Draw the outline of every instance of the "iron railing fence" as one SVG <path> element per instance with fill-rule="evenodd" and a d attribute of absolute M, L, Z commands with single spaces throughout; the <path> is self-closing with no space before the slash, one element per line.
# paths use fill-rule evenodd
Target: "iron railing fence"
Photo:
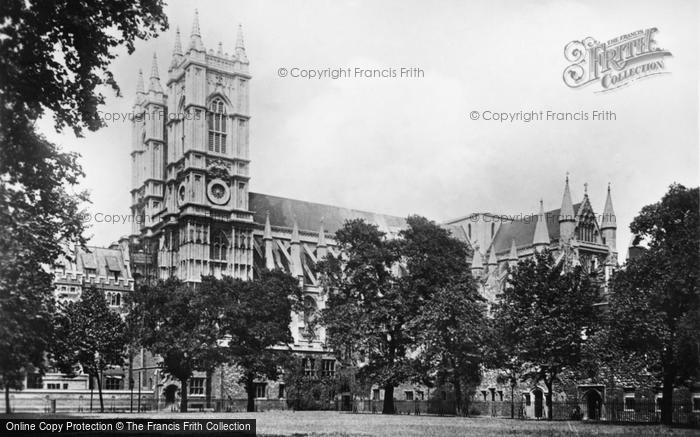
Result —
<path fill-rule="evenodd" d="M 432 415 L 456 415 L 456 407 L 455 402 L 439 400 L 393 400 L 394 407 L 393 414 Z M 370 413 L 374 414 L 383 412 L 384 400 L 353 400 L 351 401 L 337 401 L 339 411 L 343 411 L 355 413 Z"/>
<path fill-rule="evenodd" d="M 655 399 L 633 399 L 597 401 L 558 401 L 552 403 L 552 420 L 577 420 L 616 423 L 661 423 L 661 404 Z M 541 403 L 517 401 L 471 401 L 462 405 L 461 412 L 457 408 L 455 401 L 432 400 L 395 400 L 393 413 L 407 415 L 457 415 L 546 420 L 548 413 L 546 400 Z M 346 398 L 329 401 L 302 399 L 255 399 L 255 411 L 260 412 L 278 410 L 323 410 L 350 413 L 379 414 L 383 413 L 383 400 L 354 400 Z M 95 413 L 100 411 L 99 397 L 95 394 L 91 400 L 89 396 L 55 396 L 27 399 L 12 399 L 11 404 L 12 412 L 53 413 Z M 104 412 L 128 413 L 133 412 L 167 411 L 178 412 L 180 407 L 179 401 L 166 403 L 162 398 L 157 401 L 151 394 L 133 397 L 108 395 L 104 397 Z M 247 408 L 247 399 L 223 399 L 213 398 L 208 402 L 202 398 L 189 398 L 188 411 L 206 411 L 226 413 L 245 412 Z M 672 420 L 675 425 L 700 426 L 700 410 L 694 410 L 691 400 L 674 400 L 672 404 Z"/>

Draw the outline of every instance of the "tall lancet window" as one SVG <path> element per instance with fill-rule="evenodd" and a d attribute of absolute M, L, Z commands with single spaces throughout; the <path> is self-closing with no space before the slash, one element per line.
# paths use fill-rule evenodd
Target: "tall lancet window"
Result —
<path fill-rule="evenodd" d="M 227 260 L 228 243 L 228 239 L 223 231 L 218 231 L 215 236 L 212 242 L 211 247 L 210 260 L 219 260 L 223 261 Z"/>
<path fill-rule="evenodd" d="M 219 98 L 212 100 L 209 107 L 208 122 L 209 135 L 208 136 L 208 150 L 212 152 L 221 153 L 226 153 L 226 115 L 224 102 Z"/>

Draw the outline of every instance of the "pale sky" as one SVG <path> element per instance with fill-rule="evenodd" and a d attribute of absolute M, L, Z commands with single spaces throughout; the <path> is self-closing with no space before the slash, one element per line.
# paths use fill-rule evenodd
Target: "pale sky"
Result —
<path fill-rule="evenodd" d="M 628 224 L 644 205 L 658 201 L 672 182 L 698 186 L 698 101 L 699 9 L 696 1 L 486 1 L 171 1 L 166 10 L 172 27 L 157 39 L 137 43 L 135 54 L 118 56 L 111 67 L 125 97 L 118 98 L 109 91 L 106 111 L 129 112 L 134 100 L 138 67 L 149 74 L 152 54 L 156 51 L 164 87 L 177 25 L 186 48 L 195 7 L 199 10 L 202 38 L 208 50 L 221 41 L 226 52 L 233 52 L 238 22 L 243 25 L 251 73 L 251 191 L 402 216 L 417 213 L 441 221 L 475 212 L 514 214 L 536 212 L 541 197 L 547 210 L 560 207 L 565 175 L 569 171 L 574 202 L 581 201 L 585 182 L 594 208 L 602 214 L 607 183 L 611 183 L 618 228 L 618 250 L 623 260 L 630 237 Z M 593 88 L 569 89 L 562 80 L 565 44 L 590 36 L 601 41 L 649 27 L 657 27 L 656 44 L 674 54 L 665 60 L 667 74 L 650 77 L 609 93 L 595 93 Z M 83 186 L 91 191 L 90 213 L 129 215 L 130 195 L 130 123 L 117 123 L 77 140 L 70 131 L 56 134 L 46 119 L 39 126 L 50 139 L 81 154 L 86 177 Z M 304 79 L 278 76 L 278 68 L 386 68 L 417 67 L 425 71 L 422 78 L 358 79 Z M 541 111 L 569 112 L 609 110 L 616 114 L 616 121 L 555 121 L 503 123 L 469 119 L 470 111 Z M 91 244 L 105 245 L 130 232 L 130 224 L 93 223 Z"/>

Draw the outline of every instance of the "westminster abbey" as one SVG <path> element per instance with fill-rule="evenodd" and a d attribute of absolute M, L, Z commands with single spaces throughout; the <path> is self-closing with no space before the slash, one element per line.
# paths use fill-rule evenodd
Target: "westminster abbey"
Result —
<path fill-rule="evenodd" d="M 131 212 L 134 218 L 131 234 L 108 248 L 83 247 L 55 271 L 57 299 L 77 299 L 83 286 L 96 285 L 105 290 L 111 306 L 120 311 L 124 294 L 133 290 L 135 277 L 164 278 L 177 277 L 186 282 L 198 282 L 202 275 L 229 276 L 246 279 L 254 278 L 261 269 L 283 269 L 299 279 L 304 291 L 305 307 L 313 311 L 324 307 L 316 263 L 330 253 L 339 254 L 333 236 L 346 220 L 360 218 L 375 225 L 391 237 L 396 235 L 407 223 L 403 218 L 251 192 L 250 149 L 255 146 L 249 135 L 251 76 L 242 31 L 239 26 L 234 49 L 226 54 L 220 42 L 215 50 L 205 48 L 196 14 L 189 37 L 183 44 L 178 30 L 166 74 L 162 76 L 155 54 L 147 81 L 139 71 L 131 136 Z M 568 177 L 563 182 L 563 195 L 557 209 L 546 211 L 541 200 L 538 213 L 510 218 L 489 213 L 475 213 L 441 223 L 474 251 L 469 263 L 486 299 L 493 300 L 506 275 L 507 266 L 546 248 L 554 252 L 556 259 L 599 271 L 606 280 L 617 266 L 616 222 L 609 188 L 602 214 L 597 214 L 586 190 L 579 202 L 573 203 Z M 307 357 L 305 363 L 312 363 L 309 370 L 331 375 L 335 372 L 334 352 L 326 348 L 323 326 L 310 333 L 303 314 L 292 314 L 293 350 Z M 133 388 L 168 405 L 178 387 L 178 382 L 161 373 L 153 358 L 143 353 L 133 361 Z M 45 374 L 43 381 L 28 378 L 26 395 L 32 390 L 87 390 L 90 383 L 84 375 L 69 380 L 58 374 Z M 129 387 L 127 369 L 117 367 L 105 373 L 107 393 L 121 399 Z M 223 372 L 214 378 L 214 397 L 245 397 Z M 284 383 L 261 381 L 255 392 L 260 399 L 285 399 Z M 196 375 L 188 389 L 191 403 L 204 398 L 204 375 Z M 423 397 L 422 387 L 401 387 L 408 400 Z M 497 392 L 496 382 L 486 379 L 482 388 L 484 398 Z M 376 388 L 371 394 L 378 399 L 384 395 Z"/>

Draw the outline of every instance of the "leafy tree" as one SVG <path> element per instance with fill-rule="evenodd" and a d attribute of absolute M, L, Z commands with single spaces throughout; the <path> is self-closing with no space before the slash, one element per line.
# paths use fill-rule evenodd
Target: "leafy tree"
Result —
<path fill-rule="evenodd" d="M 464 414 L 468 413 L 468 400 L 481 379 L 482 350 L 485 330 L 485 308 L 470 276 L 466 276 L 463 282 L 453 284 L 436 292 L 429 304 L 425 306 L 422 316 L 417 319 L 424 329 L 419 335 L 421 347 L 420 357 L 429 371 L 436 374 L 438 378 L 449 381 L 455 390 L 456 408 L 458 413 Z"/>
<path fill-rule="evenodd" d="M 258 278 L 248 281 L 244 281 L 225 278 L 222 282 L 222 287 L 230 304 L 224 307 L 222 326 L 229 338 L 226 356 L 241 369 L 242 376 L 240 381 L 246 389 L 247 397 L 247 411 L 255 411 L 255 381 L 259 379 L 277 380 L 280 371 L 289 357 L 290 351 L 288 344 L 293 342 L 290 329 L 292 311 L 302 311 L 302 291 L 296 278 L 279 270 L 269 271 L 263 270 Z"/>
<path fill-rule="evenodd" d="M 563 263 L 555 263 L 551 254 L 545 251 L 519 263 L 510 276 L 494 308 L 494 324 L 504 326 L 503 336 L 511 336 L 513 349 L 508 348 L 504 357 L 512 356 L 515 360 L 523 363 L 528 368 L 523 377 L 544 383 L 547 389 L 547 416 L 552 419 L 552 387 L 563 371 L 574 367 L 580 362 L 586 338 L 593 334 L 597 321 L 597 313 L 593 305 L 598 297 L 598 290 L 580 266 L 565 271 Z"/>
<path fill-rule="evenodd" d="M 0 3 L 0 153 L 0 261 L 0 350 L 6 351 L 0 359 L 0 384 L 6 391 L 6 408 L 9 413 L 9 388 L 21 389 L 27 367 L 44 370 L 43 359 L 52 325 L 52 277 L 41 269 L 42 265 L 51 265 L 61 253 L 61 242 L 83 243 L 80 204 L 87 199 L 86 194 L 71 192 L 83 174 L 75 154 L 63 152 L 35 131 L 34 122 L 48 110 L 53 114 L 57 128 L 70 127 L 79 134 L 85 126 L 92 131 L 103 125 L 96 111 L 105 98 L 95 90 L 104 84 L 118 90 L 108 67 L 117 47 L 124 44 L 131 53 L 136 39 L 148 38 L 167 25 L 160 0 L 148 0 L 126 3 L 115 0 L 74 2 L 66 0 L 55 2 L 29 2 L 21 0 L 8 0 Z"/>
<path fill-rule="evenodd" d="M 63 251 L 61 241 L 83 241 L 81 237 L 83 226 L 80 216 L 81 203 L 88 198 L 85 193 L 72 193 L 69 187 L 75 187 L 82 174 L 75 155 L 62 153 L 52 144 L 32 131 L 16 139 L 15 145 L 31 153 L 38 161 L 32 166 L 22 166 L 21 172 L 11 171 L 12 160 L 0 158 L 0 227 L 3 231 L 0 235 L 0 350 L 5 351 L 0 358 L 0 386 L 5 387 L 6 411 L 10 412 L 9 389 L 23 389 L 22 383 L 28 367 L 44 371 L 44 354 L 47 350 L 52 326 L 53 302 L 53 277 L 42 266 L 52 264 Z M 1 127 L 0 132 L 0 142 L 5 142 L 7 138 L 3 136 L 7 127 Z"/>
<path fill-rule="evenodd" d="M 511 318 L 509 313 L 504 311 L 499 307 L 494 314 L 494 318 L 489 321 L 485 336 L 486 336 L 484 351 L 484 363 L 486 367 L 497 372 L 497 380 L 501 383 L 507 384 L 510 388 L 511 410 L 511 418 L 515 418 L 515 389 L 524 372 L 524 366 L 519 353 L 519 344 L 514 341 L 514 337 L 510 334 L 515 330 L 519 321 Z"/>
<path fill-rule="evenodd" d="M 675 183 L 659 202 L 644 207 L 629 227 L 632 232 L 647 243 L 647 248 L 640 256 L 628 261 L 624 268 L 614 275 L 610 300 L 610 323 L 611 337 L 617 339 L 621 353 L 644 357 L 648 365 L 647 369 L 655 373 L 663 383 L 663 397 L 661 409 L 662 423 L 671 425 L 673 387 L 682 384 L 690 384 L 698 378 L 699 358 L 697 350 L 697 334 L 700 330 L 700 290 L 698 286 L 698 278 L 700 235 L 698 188 L 689 189 Z"/>
<path fill-rule="evenodd" d="M 2 21 L 0 44 L 0 88 L 4 104 L 2 110 L 3 126 L 9 119 L 21 125 L 37 120 L 47 109 L 53 114 L 57 131 L 67 126 L 80 136 L 84 128 L 96 130 L 103 125 L 98 113 L 99 106 L 104 104 L 106 98 L 97 90 L 106 85 L 119 94 L 119 88 L 109 68 L 110 62 L 116 57 L 118 48 L 123 47 L 131 54 L 137 39 L 148 39 L 167 29 L 167 20 L 161 0 L 137 0 L 130 2 L 89 0 L 78 3 L 68 0 L 49 2 L 28 2 L 21 0 L 5 0 L 0 7 L 0 17 Z M 17 160 L 21 163 L 37 162 L 30 151 L 23 150 L 9 137 L 7 143 L 3 142 L 0 161 Z"/>
<path fill-rule="evenodd" d="M 287 397 L 291 402 L 292 408 L 300 410 L 308 410 L 321 409 L 334 399 L 335 393 L 341 391 L 338 379 L 327 376 L 321 374 L 317 360 L 313 361 L 314 370 L 315 375 L 307 375 L 307 366 L 304 362 L 305 358 L 293 353 L 284 364 L 283 369 L 284 380 Z"/>
<path fill-rule="evenodd" d="M 416 314 L 409 325 L 419 351 L 418 358 L 423 368 L 422 375 L 431 374 L 442 380 L 447 380 L 454 386 L 458 412 L 466 412 L 469 408 L 463 408 L 463 403 L 479 382 L 486 309 L 466 262 L 467 248 L 465 244 L 450 235 L 449 231 L 422 217 L 412 216 L 407 219 L 408 227 L 401 231 L 397 244 L 405 270 L 397 282 L 413 297 L 410 301 L 409 314 Z"/>
<path fill-rule="evenodd" d="M 104 413 L 104 404 L 102 392 L 102 380 L 103 372 L 111 365 L 122 365 L 125 357 L 125 347 L 127 342 L 126 331 L 126 326 L 120 315 L 109 309 L 104 292 L 93 287 L 89 287 L 82 292 L 80 300 L 68 303 L 56 317 L 55 337 L 52 342 L 53 348 L 53 358 L 58 369 L 70 376 L 74 375 L 75 366 L 79 364 L 91 379 L 97 381 L 100 403 L 100 410 Z"/>
<path fill-rule="evenodd" d="M 414 304 L 399 285 L 392 269 L 399 258 L 395 245 L 375 226 L 358 219 L 348 221 L 336 233 L 335 238 L 342 255 L 338 258 L 331 254 L 318 266 L 324 275 L 328 298 L 326 306 L 321 315 L 322 324 L 326 327 L 328 342 L 335 350 L 346 350 L 350 356 L 356 356 L 367 365 L 359 367 L 358 376 L 362 379 L 372 379 L 385 389 L 383 413 L 390 414 L 394 413 L 393 395 L 394 387 L 414 374 L 412 363 L 407 354 L 409 347 L 413 345 L 413 339 L 408 335 L 407 326 L 411 316 L 406 309 Z"/>
<path fill-rule="evenodd" d="M 389 240 L 377 227 L 360 220 L 348 221 L 335 235 L 342 255 L 338 257 L 329 256 L 321 265 L 329 295 L 326 308 L 321 315 L 331 344 L 337 350 L 348 351 L 345 356 L 362 362 L 358 369 L 358 378 L 377 382 L 385 391 L 383 413 L 394 413 L 393 392 L 395 386 L 409 379 L 425 381 L 430 374 L 451 380 L 461 400 L 463 388 L 478 383 L 480 335 L 476 327 L 483 319 L 483 311 L 477 291 L 466 264 L 467 247 L 433 222 L 418 216 L 407 218 L 407 227 L 400 232 L 397 239 Z"/>
<path fill-rule="evenodd" d="M 213 277 L 203 277 L 201 286 L 197 287 L 173 278 L 153 283 L 145 283 L 139 286 L 135 292 L 136 312 L 142 315 L 143 324 L 141 341 L 144 347 L 161 357 L 163 370 L 180 381 L 181 400 L 180 411 L 187 412 L 188 382 L 195 370 L 206 370 L 214 367 L 225 359 L 219 342 L 224 338 L 221 321 L 222 311 L 227 302 L 227 295 L 218 292 L 222 287 Z"/>

